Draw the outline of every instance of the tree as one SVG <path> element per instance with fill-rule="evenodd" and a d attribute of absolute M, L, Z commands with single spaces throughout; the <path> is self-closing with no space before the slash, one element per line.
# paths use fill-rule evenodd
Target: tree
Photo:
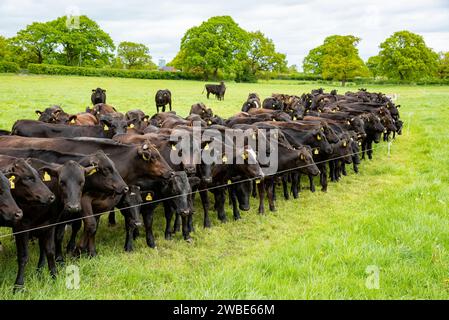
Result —
<path fill-rule="evenodd" d="M 374 78 L 381 74 L 380 65 L 380 58 L 377 54 L 377 56 L 374 56 L 370 57 L 366 63 L 366 65 Z"/>
<path fill-rule="evenodd" d="M 364 76 L 368 75 L 368 70 L 363 61 L 359 56 L 356 46 L 360 42 L 360 38 L 350 35 L 346 36 L 334 35 L 326 38 L 322 46 L 312 49 L 304 60 L 303 65 L 305 73 L 321 74 L 323 78 L 342 81 L 342 85 L 344 86 L 347 80 L 359 76 Z"/>
<path fill-rule="evenodd" d="M 407 80 L 416 80 L 427 77 L 433 76 L 437 70 L 438 56 L 433 50 L 427 47 L 422 36 L 406 31 L 400 31 L 395 33 L 384 41 L 380 46 L 381 50 L 379 54 L 380 58 L 380 69 L 382 74 L 394 79 Z"/>
<path fill-rule="evenodd" d="M 79 28 L 69 28 L 66 24 L 66 16 L 60 17 L 48 23 L 52 26 L 54 32 L 51 34 L 50 41 L 57 46 L 56 54 L 55 58 L 61 63 L 66 65 L 91 66 L 101 66 L 108 63 L 113 56 L 112 52 L 115 48 L 112 40 L 108 34 L 101 29 L 96 22 L 84 15 L 80 17 Z"/>
<path fill-rule="evenodd" d="M 117 53 L 118 57 L 122 60 L 127 69 L 136 69 L 146 67 L 148 67 L 152 69 L 156 69 L 156 65 L 152 62 L 152 58 L 149 53 L 149 48 L 143 44 L 136 43 L 132 42 L 121 42 L 118 47 Z"/>
<path fill-rule="evenodd" d="M 21 52 L 28 55 L 29 62 L 41 64 L 53 51 L 56 45 L 51 39 L 54 32 L 50 23 L 46 23 L 34 22 L 26 27 L 25 29 L 19 31 L 11 40 L 12 45 L 16 47 L 16 50 Z"/>
<path fill-rule="evenodd" d="M 9 44 L 8 39 L 2 36 L 0 36 L 0 60 L 6 60 L 10 57 L 11 53 L 10 45 Z"/>
<path fill-rule="evenodd" d="M 248 62 L 252 72 L 255 74 L 260 71 L 268 71 L 272 72 L 277 71 L 279 72 L 286 71 L 287 68 L 286 55 L 281 53 L 276 52 L 274 42 L 270 39 L 265 37 L 263 33 L 259 31 L 254 32 L 249 33 L 250 42 L 249 40 Z"/>
<path fill-rule="evenodd" d="M 288 73 L 292 74 L 297 73 L 299 73 L 298 68 L 296 64 L 294 64 L 288 67 Z"/>
<path fill-rule="evenodd" d="M 447 53 L 440 53 L 438 67 L 438 74 L 439 78 L 444 79 L 445 79 L 449 78 L 449 52 L 445 52 Z"/>
<path fill-rule="evenodd" d="M 239 66 L 239 62 L 244 61 L 248 50 L 248 36 L 247 32 L 238 26 L 230 16 L 217 16 L 211 18 L 200 25 L 190 28 L 181 40 L 180 50 L 178 54 L 170 64 L 177 68 L 186 71 L 195 71 L 203 73 L 205 80 L 211 75 L 217 79 L 219 70 L 228 73 L 234 72 Z"/>

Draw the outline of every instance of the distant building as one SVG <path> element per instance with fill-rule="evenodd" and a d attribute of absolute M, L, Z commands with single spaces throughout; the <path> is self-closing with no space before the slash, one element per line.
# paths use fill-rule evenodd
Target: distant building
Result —
<path fill-rule="evenodd" d="M 175 68 L 170 66 L 165 66 L 163 67 L 159 67 L 160 72 L 161 71 L 175 72 L 179 71 Z"/>
<path fill-rule="evenodd" d="M 160 60 L 159 58 L 158 65 L 158 66 L 160 69 L 166 66 L 166 60 L 162 58 Z"/>

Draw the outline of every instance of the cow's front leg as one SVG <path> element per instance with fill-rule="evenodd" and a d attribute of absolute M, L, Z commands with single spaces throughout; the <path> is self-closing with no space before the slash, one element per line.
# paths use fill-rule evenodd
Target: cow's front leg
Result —
<path fill-rule="evenodd" d="M 15 293 L 23 289 L 25 268 L 28 261 L 28 246 L 29 236 L 28 231 L 24 233 L 18 234 L 15 235 L 17 255 L 18 270 L 13 292 Z"/>

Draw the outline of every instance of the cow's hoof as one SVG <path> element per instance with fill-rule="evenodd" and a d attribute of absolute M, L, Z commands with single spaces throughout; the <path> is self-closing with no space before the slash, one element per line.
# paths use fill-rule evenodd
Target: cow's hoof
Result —
<path fill-rule="evenodd" d="M 240 214 L 236 215 L 234 217 L 235 222 L 236 221 L 241 219 L 241 218 Z"/>
<path fill-rule="evenodd" d="M 25 291 L 24 285 L 22 284 L 15 284 L 13 288 L 13 294 L 20 293 Z"/>
<path fill-rule="evenodd" d="M 188 243 L 193 243 L 193 239 L 189 237 L 190 238 L 188 238 L 184 240 Z"/>
<path fill-rule="evenodd" d="M 270 206 L 270 210 L 271 212 L 275 212 L 277 210 L 275 206 Z"/>
<path fill-rule="evenodd" d="M 132 252 L 133 251 L 133 247 L 130 245 L 124 247 L 125 252 Z"/>
<path fill-rule="evenodd" d="M 211 228 L 211 222 L 210 221 L 206 221 L 205 223 L 204 221 L 204 228 Z"/>

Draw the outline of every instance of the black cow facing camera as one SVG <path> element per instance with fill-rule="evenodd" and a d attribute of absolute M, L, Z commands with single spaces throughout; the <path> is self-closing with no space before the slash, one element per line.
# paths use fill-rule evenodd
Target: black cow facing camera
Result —
<path fill-rule="evenodd" d="M 167 89 L 163 90 L 158 90 L 155 97 L 155 101 L 157 110 L 157 113 L 159 113 L 159 108 L 162 107 L 162 112 L 165 112 L 165 108 L 168 103 L 170 111 L 172 111 L 172 105 L 171 92 Z"/>
<path fill-rule="evenodd" d="M 95 105 L 101 103 L 106 103 L 106 90 L 105 90 L 101 88 L 95 88 L 97 89 L 92 89 L 91 100 L 93 105 Z"/>

